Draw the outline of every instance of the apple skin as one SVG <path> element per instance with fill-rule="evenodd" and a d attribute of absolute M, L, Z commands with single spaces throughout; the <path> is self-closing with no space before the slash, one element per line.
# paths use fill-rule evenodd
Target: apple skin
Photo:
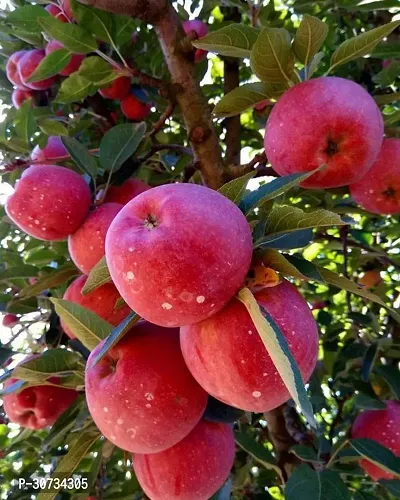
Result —
<path fill-rule="evenodd" d="M 372 288 L 373 288 L 379 284 L 382 280 L 382 278 L 379 270 L 375 269 L 372 269 L 365 272 L 362 277 L 358 280 L 358 284 L 361 285 L 367 289 Z"/>
<path fill-rule="evenodd" d="M 392 138 L 385 138 L 383 142 L 380 152 L 375 162 L 367 175 L 357 182 L 349 186 L 350 193 L 354 201 L 367 211 L 379 214 L 400 214 L 400 139 Z"/>
<path fill-rule="evenodd" d="M 121 110 L 125 117 L 131 120 L 136 121 L 141 121 L 145 119 L 149 115 L 151 108 L 151 104 L 143 102 L 137 99 L 132 93 L 127 96 L 120 101 Z"/>
<path fill-rule="evenodd" d="M 22 83 L 21 77 L 19 73 L 18 66 L 19 61 L 23 58 L 22 57 L 29 51 L 25 50 L 21 50 L 14 53 L 10 56 L 7 62 L 6 67 L 6 74 L 8 79 L 17 89 L 29 91 L 30 89 Z"/>
<path fill-rule="evenodd" d="M 44 50 L 32 49 L 22 56 L 18 63 L 18 68 L 21 80 L 24 85 L 29 88 L 35 90 L 47 90 L 54 84 L 56 80 L 55 76 L 42 80 L 34 82 L 28 82 L 29 78 L 39 65 L 42 60 L 46 55 Z"/>
<path fill-rule="evenodd" d="M 99 90 L 99 92 L 104 98 L 121 100 L 128 96 L 131 88 L 131 79 L 124 76 L 120 76 L 112 82 L 110 86 Z"/>
<path fill-rule="evenodd" d="M 221 194 L 203 186 L 192 184 L 171 184 L 156 187 L 139 195 L 124 206 L 109 228 L 106 239 L 106 257 L 113 282 L 128 305 L 143 318 L 156 324 L 168 327 L 181 326 L 198 322 L 214 314 L 226 304 L 242 285 L 250 265 L 252 254 L 252 238 L 249 226 L 244 216 L 237 206 Z"/>
<path fill-rule="evenodd" d="M 104 436 L 114 444 L 125 450 L 137 453 L 157 453 L 173 446 L 184 438 L 198 423 L 205 409 L 208 396 L 193 378 L 185 364 L 180 350 L 178 329 L 167 329 L 141 321 L 136 325 L 113 347 L 108 351 L 107 355 L 93 367 L 93 362 L 104 341 L 93 350 L 87 362 L 85 384 L 88 407 L 94 421 Z"/>
<path fill-rule="evenodd" d="M 35 98 L 34 97 L 34 92 L 29 90 L 25 90 L 19 89 L 18 88 L 13 90 L 12 97 L 12 102 L 15 108 L 19 109 L 26 100 Z"/>
<path fill-rule="evenodd" d="M 71 21 L 73 18 L 73 14 L 70 3 L 70 0 L 61 0 L 62 9 L 64 12 L 68 17 Z"/>
<path fill-rule="evenodd" d="M 17 184 L 14 193 L 7 198 L 6 209 L 7 214 L 20 229 L 37 239 L 55 241 L 62 240 L 77 230 L 82 223 L 88 212 L 91 204 L 91 195 L 89 187 L 81 176 L 75 172 L 66 168 L 53 165 L 34 165 L 25 170 Z"/>
<path fill-rule="evenodd" d="M 45 7 L 46 12 L 47 11 L 48 11 L 50 15 L 56 18 L 60 21 L 66 23 L 70 22 L 69 21 L 60 8 L 54 4 L 50 4 Z"/>
<path fill-rule="evenodd" d="M 174 446 L 162 452 L 148 455 L 134 454 L 132 458 L 134 472 L 142 488 L 148 497 L 154 500 L 207 500 L 224 484 L 234 463 L 235 451 L 235 442 L 232 427 L 226 424 L 213 423 L 201 420 L 191 432 L 184 439 Z"/>
<path fill-rule="evenodd" d="M 238 299 L 234 298 L 226 307 L 213 316 L 199 323 L 181 328 L 181 347 L 186 364 L 197 381 L 209 394 L 229 405 L 252 412 L 265 412 L 273 409 L 290 399 L 290 395 L 275 367 L 245 307 Z M 292 353 L 298 363 L 304 382 L 308 381 L 316 365 L 318 354 L 318 328 L 306 301 L 291 283 L 284 281 L 277 286 L 264 289 L 254 294 L 258 303 L 266 309 L 280 328 L 287 340 Z"/>
<path fill-rule="evenodd" d="M 311 171 L 323 164 L 328 165 L 324 170 L 315 174 L 303 182 L 302 186 L 308 188 L 329 188 L 348 185 L 362 178 L 372 166 L 378 155 L 383 139 L 383 121 L 381 113 L 373 98 L 359 85 L 351 81 L 336 77 L 321 77 L 306 81 L 296 85 L 283 94 L 273 108 L 267 122 L 264 142 L 267 156 L 274 170 L 283 176 Z"/>
<path fill-rule="evenodd" d="M 83 223 L 76 232 L 68 237 L 68 247 L 71 258 L 80 271 L 88 275 L 93 268 L 105 254 L 105 242 L 106 234 L 111 223 L 115 217 L 124 206 L 116 203 L 104 203 L 90 212 Z"/>
<path fill-rule="evenodd" d="M 119 203 L 120 204 L 125 205 L 134 198 L 141 193 L 151 189 L 151 186 L 142 181 L 138 179 L 130 178 L 123 183 L 119 186 L 110 186 L 107 191 L 104 201 L 107 202 Z"/>
<path fill-rule="evenodd" d="M 42 150 L 37 144 L 32 151 L 30 156 L 31 160 L 36 161 L 43 161 L 52 160 L 59 157 L 68 156 L 69 154 L 67 150 L 58 136 L 49 136 L 46 146 Z"/>
<path fill-rule="evenodd" d="M 399 432 L 400 420 L 400 403 L 397 401 L 385 401 L 387 408 L 380 410 L 370 410 L 364 411 L 358 415 L 352 426 L 351 433 L 353 439 L 364 438 L 371 439 L 386 447 L 392 451 L 396 456 L 400 457 L 400 436 Z M 384 470 L 370 461 L 364 459 L 360 461 L 360 465 L 369 476 L 375 481 L 382 479 L 395 479 L 394 475 Z"/>
<path fill-rule="evenodd" d="M 7 328 L 12 328 L 18 324 L 19 322 L 19 318 L 15 314 L 11 314 L 9 313 L 4 315 L 2 321 L 2 325 Z"/>
<path fill-rule="evenodd" d="M 129 307 L 125 305 L 119 309 L 115 309 L 116 303 L 120 296 L 115 286 L 111 283 L 107 283 L 97 288 L 87 295 L 82 295 L 82 290 L 87 280 L 87 275 L 82 275 L 77 278 L 69 285 L 64 294 L 63 299 L 67 300 L 80 305 L 92 311 L 105 320 L 114 326 L 119 325 L 131 312 Z M 66 334 L 71 338 L 76 338 L 75 334 L 71 331 L 65 323 L 61 320 L 61 325 Z"/>
<path fill-rule="evenodd" d="M 58 73 L 63 76 L 68 76 L 73 73 L 77 71 L 85 58 L 85 54 L 76 54 L 72 54 L 70 62 Z M 46 46 L 45 50 L 46 56 L 53 52 L 57 50 L 64 49 L 64 45 L 60 42 L 55 40 L 51 40 Z"/>
<path fill-rule="evenodd" d="M 193 30 L 196 33 L 198 38 L 202 38 L 208 34 L 208 28 L 207 24 L 200 20 L 189 20 L 182 23 L 183 28 L 186 34 L 190 34 Z M 207 51 L 200 49 L 195 49 L 194 59 L 195 63 L 201 62 L 207 56 Z"/>

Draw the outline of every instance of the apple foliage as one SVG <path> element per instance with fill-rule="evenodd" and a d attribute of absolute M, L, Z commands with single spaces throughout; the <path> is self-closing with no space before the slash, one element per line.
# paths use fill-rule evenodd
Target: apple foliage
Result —
<path fill-rule="evenodd" d="M 49 137 L 59 136 L 67 154 L 53 161 L 83 175 L 100 205 L 109 185 L 119 185 L 133 176 L 153 186 L 176 182 L 206 183 L 238 205 L 251 226 L 255 253 L 274 281 L 277 275 L 293 280 L 312 308 L 320 333 L 319 363 L 305 389 L 297 365 L 283 347 L 283 334 L 268 316 L 261 332 L 270 339 L 268 349 L 291 360 L 284 381 L 293 379 L 292 400 L 267 414 L 246 413 L 210 398 L 204 419 L 235 424 L 236 456 L 231 475 L 213 499 L 366 500 L 400 498 L 400 459 L 386 448 L 368 439 L 351 439 L 350 428 L 360 411 L 385 409 L 384 400 L 400 400 L 400 314 L 400 261 L 398 250 L 400 227 L 398 217 L 372 214 L 358 206 L 349 195 L 348 186 L 329 189 L 304 189 L 299 186 L 311 173 L 278 176 L 265 159 L 262 133 L 273 105 L 286 90 L 298 82 L 327 74 L 353 80 L 366 88 L 382 112 L 386 136 L 400 138 L 400 8 L 397 0 L 378 0 L 368 3 L 357 0 L 272 0 L 261 2 L 200 0 L 173 3 L 181 22 L 198 17 L 208 24 L 208 34 L 198 40 L 193 33 L 181 40 L 179 48 L 190 62 L 180 67 L 173 62 L 177 47 L 157 20 L 149 24 L 119 8 L 107 10 L 108 1 L 81 2 L 71 0 L 73 24 L 52 16 L 41 3 L 13 0 L 2 12 L 0 23 L 0 97 L 5 107 L 0 129 L 1 185 L 14 185 L 28 166 L 33 147 L 45 148 Z M 0 383 L 12 376 L 20 381 L 0 390 L 0 395 L 45 382 L 57 375 L 62 386 L 79 390 L 80 395 L 51 428 L 34 431 L 13 426 L 0 406 L 0 498 L 24 500 L 36 495 L 40 499 L 140 499 L 144 496 L 132 469 L 130 456 L 102 437 L 88 411 L 84 395 L 84 367 L 90 351 L 106 339 L 95 361 L 99 361 L 140 319 L 133 310 L 116 328 L 90 310 L 62 298 L 68 285 L 80 272 L 70 259 L 67 241 L 41 241 L 25 234 L 11 220 L 0 205 L 0 310 L 5 314 L 18 316 L 18 324 L 0 332 Z M 60 41 L 57 50 L 47 52 L 28 79 L 31 83 L 54 78 L 52 87 L 32 92 L 17 110 L 12 104 L 13 87 L 5 73 L 8 58 L 19 50 L 43 49 L 49 40 Z M 67 478 L 76 471 L 89 475 L 89 490 L 19 491 L 14 480 L 48 473 Z M 102 96 L 119 94 L 105 91 L 120 77 L 131 79 L 129 112 L 122 112 L 120 100 Z M 112 281 L 104 258 L 90 272 L 83 294 Z M 372 481 L 358 465 L 366 457 L 390 473 L 395 479 Z M 85 56 L 78 69 L 63 77 L 58 76 L 70 63 L 76 53 Z M 14 368 L 19 354 L 39 353 L 40 357 Z M 209 51 L 208 57 L 193 65 L 195 51 Z M 242 289 L 238 297 L 251 309 L 251 300 Z M 71 340 L 62 329 L 60 319 L 77 337 Z M 191 102 L 180 86 L 187 76 Z M 248 163 L 240 165 L 240 151 Z"/>

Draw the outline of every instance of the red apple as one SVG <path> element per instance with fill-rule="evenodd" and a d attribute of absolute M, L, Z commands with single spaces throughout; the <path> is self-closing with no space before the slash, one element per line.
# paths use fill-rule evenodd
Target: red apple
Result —
<path fill-rule="evenodd" d="M 64 12 L 68 17 L 71 21 L 73 18 L 73 14 L 70 3 L 70 0 L 61 0 L 62 9 Z"/>
<path fill-rule="evenodd" d="M 147 455 L 139 454 L 133 454 L 133 467 L 137 478 L 146 495 L 153 500 L 207 500 L 223 485 L 229 474 L 234 462 L 235 454 L 235 442 L 231 425 L 214 423 L 201 420 L 191 432 L 184 439 L 174 446 L 164 451 Z"/>
<path fill-rule="evenodd" d="M 69 21 L 62 11 L 57 5 L 53 4 L 48 4 L 45 8 L 49 13 L 52 16 L 56 18 L 60 21 L 65 23 L 69 22 Z"/>
<path fill-rule="evenodd" d="M 137 453 L 155 453 L 171 447 L 183 439 L 195 426 L 201 418 L 207 403 L 207 395 L 195 381 L 186 367 L 179 347 L 179 331 L 175 329 L 165 329 L 146 322 L 140 322 L 113 347 L 101 361 L 93 365 L 94 360 L 104 341 L 92 351 L 87 363 L 86 374 L 86 396 L 89 409 L 93 419 L 104 436 L 120 448 Z"/>
<path fill-rule="evenodd" d="M 42 60 L 46 55 L 44 50 L 33 49 L 26 52 L 21 58 L 18 63 L 18 68 L 20 77 L 23 84 L 27 87 L 34 90 L 47 90 L 53 85 L 56 80 L 55 76 L 40 81 L 32 82 L 28 82 L 30 77 L 39 65 Z"/>
<path fill-rule="evenodd" d="M 13 90 L 12 97 L 12 102 L 15 108 L 19 109 L 26 100 L 35 98 L 34 97 L 34 92 L 27 90 L 17 89 L 19 88 Z"/>
<path fill-rule="evenodd" d="M 275 171 L 282 175 L 301 173 L 311 171 L 324 164 L 326 168 L 303 182 L 301 186 L 309 188 L 329 188 L 351 184 L 363 177 L 372 166 L 378 155 L 383 140 L 383 120 L 379 109 L 372 97 L 360 86 L 352 81 L 336 77 L 321 77 L 302 82 L 289 89 L 278 101 L 273 108 L 266 125 L 265 146 L 267 157 Z"/>
<path fill-rule="evenodd" d="M 131 79 L 125 76 L 120 76 L 112 82 L 110 86 L 99 90 L 99 92 L 104 98 L 111 99 L 116 99 L 121 100 L 128 96 L 131 86 Z"/>
<path fill-rule="evenodd" d="M 34 165 L 25 170 L 17 184 L 14 193 L 7 199 L 6 210 L 7 214 L 18 227 L 33 237 L 43 240 L 62 240 L 77 230 L 82 223 L 88 212 L 91 202 L 91 195 L 89 187 L 81 176 L 75 172 L 66 168 L 53 165 Z"/>
<path fill-rule="evenodd" d="M 257 103 L 254 105 L 254 109 L 258 112 L 262 112 L 263 111 L 269 106 L 273 106 L 274 104 L 275 103 L 270 100 L 266 99 Z"/>
<path fill-rule="evenodd" d="M 97 288 L 87 295 L 82 295 L 82 290 L 87 280 L 87 276 L 83 275 L 75 279 L 68 287 L 63 297 L 64 299 L 80 305 L 92 311 L 105 320 L 114 326 L 118 325 L 129 315 L 130 311 L 129 307 L 125 305 L 116 309 L 116 304 L 120 296 L 115 286 L 111 283 L 107 283 Z M 63 329 L 70 338 L 75 338 L 75 335 L 62 320 L 61 323 Z"/>
<path fill-rule="evenodd" d="M 188 21 L 184 21 L 182 25 L 184 30 L 186 34 L 190 34 L 193 30 L 199 39 L 207 35 L 208 31 L 208 27 L 207 24 L 200 20 L 190 20 Z M 195 52 L 194 59 L 196 63 L 200 62 L 207 56 L 207 51 L 200 49 L 196 49 Z"/>
<path fill-rule="evenodd" d="M 12 328 L 18 324 L 19 322 L 19 317 L 14 314 L 12 314 L 8 313 L 3 316 L 2 325 L 7 328 Z"/>
<path fill-rule="evenodd" d="M 275 367 L 245 307 L 238 299 L 234 298 L 226 307 L 213 316 L 199 323 L 181 328 L 181 348 L 187 366 L 200 385 L 212 396 L 234 407 L 253 412 L 264 412 L 275 408 L 290 399 L 290 395 Z M 304 381 L 307 382 L 316 365 L 318 353 L 318 328 L 306 301 L 291 283 L 284 281 L 277 286 L 264 289 L 254 294 L 258 303 L 267 310 L 280 328 L 287 340 L 292 353 L 298 364 Z"/>
<path fill-rule="evenodd" d="M 18 68 L 18 64 L 21 59 L 28 51 L 26 50 L 22 50 L 12 54 L 8 59 L 6 66 L 6 72 L 8 80 L 18 89 L 25 90 L 29 91 L 30 89 L 22 83 L 21 77 Z"/>
<path fill-rule="evenodd" d="M 149 115 L 151 108 L 151 104 L 143 102 L 137 99 L 133 94 L 129 94 L 128 96 L 121 100 L 120 104 L 121 106 L 121 110 L 125 117 L 131 120 L 137 121 L 141 121 L 145 119 Z"/>
<path fill-rule="evenodd" d="M 32 151 L 30 156 L 32 161 L 44 161 L 51 160 L 62 157 L 68 156 L 68 152 L 61 140 L 59 136 L 49 136 L 46 146 L 42 149 L 37 145 Z"/>
<path fill-rule="evenodd" d="M 252 253 L 252 239 L 249 226 L 244 216 L 236 205 L 219 193 L 205 187 L 193 184 L 170 184 L 157 187 L 142 193 L 127 204 L 116 217 L 109 228 L 106 239 L 106 258 L 113 281 L 121 294 L 130 307 L 146 320 L 167 327 L 180 326 L 198 322 L 215 313 L 227 303 L 242 285 L 250 265 Z"/>
<path fill-rule="evenodd" d="M 92 269 L 100 260 L 105 255 L 105 242 L 106 234 L 111 223 L 123 206 L 116 203 L 104 203 L 96 208 L 90 213 L 77 231 L 68 237 L 68 247 L 71 258 L 77 267 L 84 273 L 88 274 Z"/>
<path fill-rule="evenodd" d="M 392 451 L 396 456 L 400 457 L 400 403 L 397 401 L 386 401 L 386 409 L 378 410 L 371 410 L 363 411 L 354 421 L 351 432 L 353 439 L 364 438 L 371 439 L 386 447 Z M 382 479 L 394 479 L 395 476 L 384 470 L 377 465 L 365 459 L 360 461 L 360 465 L 371 478 L 375 481 Z"/>
<path fill-rule="evenodd" d="M 104 202 L 109 202 L 118 203 L 124 205 L 134 198 L 139 194 L 152 188 L 151 187 L 138 179 L 131 178 L 127 180 L 120 186 L 109 186 L 105 198 Z"/>
<path fill-rule="evenodd" d="M 85 54 L 76 54 L 72 54 L 70 62 L 58 73 L 63 76 L 68 76 L 78 70 L 81 64 L 85 58 Z M 45 49 L 46 55 L 48 55 L 53 52 L 57 50 L 64 49 L 64 45 L 60 42 L 55 40 L 52 40 L 47 44 Z"/>
<path fill-rule="evenodd" d="M 349 186 L 351 196 L 361 207 L 370 212 L 380 214 L 396 214 L 400 213 L 400 139 L 394 138 L 386 138 L 383 142 L 380 152 L 375 162 L 367 175 L 357 182 Z"/>

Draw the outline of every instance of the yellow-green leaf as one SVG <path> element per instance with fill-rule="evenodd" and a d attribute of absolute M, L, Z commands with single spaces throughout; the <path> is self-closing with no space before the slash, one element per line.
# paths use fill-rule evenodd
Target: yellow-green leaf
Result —
<path fill-rule="evenodd" d="M 62 266 L 51 274 L 47 275 L 42 278 L 38 278 L 38 281 L 32 285 L 28 285 L 19 292 L 18 296 L 21 298 L 25 298 L 37 296 L 37 295 L 50 288 L 56 287 L 64 283 L 69 279 L 74 276 L 80 273 L 75 266 L 70 264 L 65 264 L 67 265 Z"/>
<path fill-rule="evenodd" d="M 56 75 L 65 68 L 70 61 L 72 56 L 71 52 L 63 48 L 53 51 L 44 57 L 31 75 L 28 80 L 30 82 L 36 82 Z"/>
<path fill-rule="evenodd" d="M 74 53 L 79 53 L 86 54 L 97 50 L 97 42 L 93 35 L 80 26 L 72 23 L 64 23 L 54 17 L 48 16 L 50 17 L 38 18 L 38 21 L 44 31 L 53 38 L 61 42 L 65 48 Z"/>
<path fill-rule="evenodd" d="M 103 285 L 111 281 L 111 277 L 108 268 L 105 255 L 93 268 L 89 274 L 88 278 L 82 290 L 82 294 L 86 295 L 90 293 L 94 290 Z"/>
<path fill-rule="evenodd" d="M 294 53 L 298 60 L 306 66 L 310 64 L 311 60 L 321 47 L 328 33 L 328 25 L 323 22 L 316 17 L 305 14 L 298 29 L 292 46 Z"/>

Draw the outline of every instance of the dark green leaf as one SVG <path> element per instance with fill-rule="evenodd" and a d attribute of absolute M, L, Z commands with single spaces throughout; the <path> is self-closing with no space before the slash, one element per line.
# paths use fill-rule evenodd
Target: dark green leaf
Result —
<path fill-rule="evenodd" d="M 266 446 L 259 442 L 244 432 L 235 431 L 235 438 L 236 442 L 239 446 L 241 448 L 251 455 L 255 460 L 261 464 L 267 469 L 273 469 L 281 478 L 281 471 L 277 464 L 275 459 L 271 453 Z"/>
<path fill-rule="evenodd" d="M 44 276 L 46 277 L 38 278 L 37 282 L 22 289 L 19 293 L 19 297 L 24 298 L 32 297 L 36 296 L 46 290 L 60 285 L 67 282 L 71 277 L 76 276 L 79 272 L 76 267 L 70 264 L 65 264 L 67 265 L 62 266 L 49 275 Z"/>
<path fill-rule="evenodd" d="M 61 140 L 68 152 L 72 159 L 83 172 L 89 174 L 91 177 L 96 178 L 97 172 L 97 165 L 96 161 L 93 157 L 89 152 L 86 147 L 77 140 L 73 138 L 67 137 L 62 137 Z"/>
<path fill-rule="evenodd" d="M 290 451 L 303 461 L 310 462 L 321 462 L 321 461 L 318 457 L 315 451 L 311 446 L 301 445 L 295 445 L 291 447 Z"/>
<path fill-rule="evenodd" d="M 400 480 L 395 480 L 397 479 L 391 480 L 382 479 L 378 482 L 382 485 L 386 488 L 387 488 L 390 493 L 396 497 L 394 498 L 400 498 Z"/>
<path fill-rule="evenodd" d="M 9 281 L 10 279 L 21 278 L 26 278 L 33 277 L 37 276 L 38 270 L 35 266 L 27 265 L 21 265 L 19 266 L 10 268 L 0 271 L 0 281 Z"/>
<path fill-rule="evenodd" d="M 396 367 L 388 365 L 382 365 L 378 367 L 373 371 L 384 379 L 390 387 L 393 393 L 397 399 L 400 399 L 400 372 Z"/>
<path fill-rule="evenodd" d="M 233 180 L 223 185 L 219 190 L 219 192 L 232 201 L 237 204 L 241 198 L 246 189 L 246 187 L 250 179 L 254 176 L 256 172 L 254 171 L 243 176 Z"/>
<path fill-rule="evenodd" d="M 341 479 L 338 473 L 331 471 L 326 471 L 318 472 L 312 469 L 307 465 L 303 464 L 298 467 L 291 475 L 285 489 L 285 500 L 350 500 L 350 493 Z"/>
<path fill-rule="evenodd" d="M 306 246 L 311 242 L 313 235 L 312 229 L 305 229 L 303 230 L 299 230 L 287 233 L 283 233 L 268 235 L 255 242 L 255 249 L 260 249 L 271 248 L 285 250 L 291 249 L 302 248 Z"/>
<path fill-rule="evenodd" d="M 97 43 L 95 38 L 87 31 L 80 26 L 70 23 L 64 23 L 55 18 L 50 16 L 45 18 L 40 18 L 39 23 L 44 31 L 53 38 L 61 42 L 64 46 L 67 49 L 74 53 L 80 53 L 84 54 L 98 50 L 97 49 Z"/>
<path fill-rule="evenodd" d="M 353 439 L 349 441 L 352 447 L 362 456 L 380 467 L 390 473 L 400 476 L 400 458 L 393 454 L 389 449 L 370 439 L 361 438 L 359 439 Z"/>

